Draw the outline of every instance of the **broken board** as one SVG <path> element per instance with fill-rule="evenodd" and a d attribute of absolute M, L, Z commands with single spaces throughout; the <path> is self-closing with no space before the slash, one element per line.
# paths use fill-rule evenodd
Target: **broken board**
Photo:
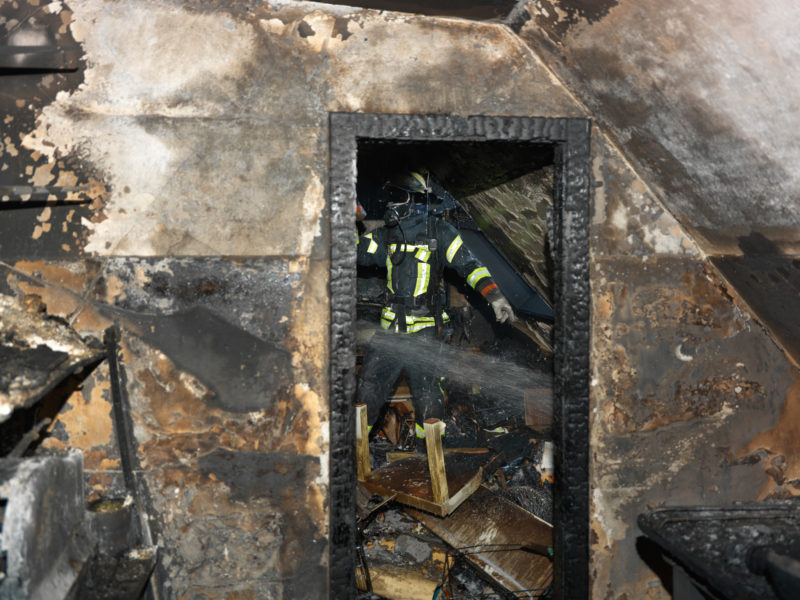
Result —
<path fill-rule="evenodd" d="M 515 598 L 537 598 L 552 581 L 552 563 L 550 558 L 521 549 L 527 546 L 542 547 L 552 547 L 552 526 L 515 504 L 495 494 L 483 485 L 455 512 L 443 518 L 436 517 L 418 510 L 408 508 L 404 510 L 455 549 L 464 549 L 460 552 L 474 565 L 504 588 L 514 593 Z"/>
<path fill-rule="evenodd" d="M 364 540 L 363 548 L 364 557 L 368 566 L 370 591 L 363 566 L 356 567 L 356 586 L 361 591 L 369 591 L 388 600 L 430 600 L 436 596 L 437 589 L 442 585 L 448 571 L 453 565 L 454 559 L 447 546 L 439 540 L 433 541 L 420 539 L 412 533 L 395 533 L 392 537 L 380 536 Z M 418 523 L 408 516 L 403 515 L 411 527 L 421 528 Z"/>
<path fill-rule="evenodd" d="M 369 491 L 384 496 L 394 495 L 397 502 L 442 516 L 450 514 L 463 502 L 480 487 L 486 473 L 491 472 L 499 461 L 500 455 L 491 453 L 445 453 L 444 461 L 449 497 L 444 503 L 438 503 L 434 500 L 428 461 L 426 455 L 416 455 L 387 465 L 374 471 L 360 483 Z"/>

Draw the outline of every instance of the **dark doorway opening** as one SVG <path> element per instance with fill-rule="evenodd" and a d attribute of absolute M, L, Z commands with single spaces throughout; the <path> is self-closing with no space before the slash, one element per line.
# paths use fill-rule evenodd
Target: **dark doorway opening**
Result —
<path fill-rule="evenodd" d="M 560 598 L 588 597 L 588 424 L 589 288 L 588 271 L 589 159 L 589 122 L 582 119 L 553 119 L 526 117 L 476 117 L 332 114 L 331 119 L 331 472 L 331 545 L 330 598 L 354 597 L 355 591 L 355 532 L 354 487 L 356 320 L 354 290 L 356 285 L 354 233 L 357 187 L 378 185 L 386 170 L 427 164 L 458 197 L 552 164 L 553 204 L 549 228 L 553 272 L 550 290 L 555 316 L 552 335 L 553 365 L 553 440 L 555 445 L 554 528 L 554 592 Z M 364 207 L 375 217 L 379 207 Z"/>

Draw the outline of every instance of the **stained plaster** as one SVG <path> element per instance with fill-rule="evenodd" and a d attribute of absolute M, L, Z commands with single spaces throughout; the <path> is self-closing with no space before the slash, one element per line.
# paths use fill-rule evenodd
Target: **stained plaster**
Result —
<path fill-rule="evenodd" d="M 180 255 L 285 255 L 310 253 L 324 202 L 321 181 L 307 166 L 321 160 L 317 150 L 321 113 L 311 94 L 305 64 L 298 63 L 290 48 L 270 40 L 256 23 L 239 21 L 226 14 L 206 15 L 160 4 L 84 2 L 76 4 L 71 30 L 87 52 L 83 85 L 73 94 L 62 94 L 42 112 L 37 129 L 25 136 L 24 146 L 52 159 L 58 154 L 78 153 L 99 170 L 110 192 L 100 219 L 82 219 L 87 238 L 84 250 L 93 254 Z M 303 235 L 263 235 L 264 230 L 295 231 L 298 222 Z M 239 180 L 232 187 L 228 173 L 239 173 Z M 190 37 L 173 35 L 175 31 L 186 31 Z M 300 177 L 276 176 L 291 171 Z M 292 129 L 281 125 L 291 117 Z M 301 196 L 300 203 L 284 199 Z"/>
<path fill-rule="evenodd" d="M 777 2 L 762 11 L 745 2 L 692 2 L 666 6 L 651 2 L 583 2 L 576 13 L 573 2 L 529 1 L 521 35 L 604 127 L 665 206 L 676 217 L 781 344 L 797 365 L 800 351 L 794 342 L 800 322 L 781 299 L 796 299 L 797 290 L 790 275 L 753 283 L 761 271 L 793 273 L 789 267 L 800 255 L 798 245 L 800 176 L 788 166 L 796 162 L 798 152 L 792 133 L 796 119 L 797 77 L 793 77 L 800 51 L 790 25 L 798 18 L 798 7 L 792 2 Z M 747 240 L 760 236 L 772 246 L 768 252 L 748 248 Z M 598 18 L 587 17 L 596 8 Z"/>
<path fill-rule="evenodd" d="M 684 503 L 720 502 L 796 493 L 786 473 L 794 472 L 797 454 L 783 441 L 796 373 L 747 304 L 746 287 L 732 286 L 703 258 L 707 252 L 741 253 L 742 233 L 760 229 L 780 253 L 791 252 L 790 233 L 797 214 L 785 218 L 792 202 L 771 194 L 791 182 L 777 165 L 788 151 L 779 144 L 766 151 L 759 135 L 780 139 L 764 131 L 775 115 L 751 128 L 751 117 L 776 103 L 761 101 L 778 89 L 768 82 L 762 91 L 748 85 L 770 69 L 749 70 L 745 62 L 763 60 L 773 34 L 741 35 L 729 21 L 737 18 L 741 6 L 648 7 L 631 3 L 581 3 L 587 9 L 598 8 L 597 18 L 589 18 L 574 2 L 528 2 L 529 20 L 521 19 L 521 35 L 571 89 L 611 137 L 595 136 L 595 185 L 592 236 L 594 314 L 592 444 L 597 457 L 593 465 L 593 598 L 666 597 L 661 580 L 641 558 L 635 514 L 661 502 Z M 776 44 L 775 59 L 792 44 L 784 36 Z M 742 43 L 760 44 L 755 54 L 735 50 Z M 767 273 L 788 263 L 769 256 Z M 787 287 L 778 295 L 776 291 L 758 294 L 759 299 L 792 294 Z M 755 23 L 739 22 L 744 29 L 763 27 L 763 16 Z M 743 86 L 731 85 L 742 68 Z M 699 35 L 714 22 L 714 35 Z M 734 65 L 729 57 L 751 57 Z M 791 331 L 791 323 L 783 325 L 774 331 Z M 726 169 L 715 168 L 716 160 L 724 160 Z M 780 322 L 780 312 L 765 313 Z M 710 104 L 723 94 L 722 104 Z"/>
<path fill-rule="evenodd" d="M 661 584 L 645 564 L 636 559 L 639 534 L 634 517 L 654 505 L 713 504 L 756 498 L 770 481 L 769 464 L 745 459 L 747 441 L 781 422 L 780 413 L 788 390 L 798 375 L 755 320 L 726 297 L 723 283 L 708 266 L 689 258 L 652 256 L 643 261 L 635 258 L 602 260 L 596 264 L 593 284 L 597 300 L 595 304 L 592 445 L 597 457 L 593 472 L 594 596 L 613 599 L 624 593 L 639 595 L 659 589 Z"/>
<path fill-rule="evenodd" d="M 651 182 L 664 190 L 664 203 L 688 226 L 717 232 L 799 225 L 795 195 L 800 179 L 785 166 L 797 161 L 797 150 L 788 126 L 795 118 L 792 103 L 797 79 L 790 76 L 798 51 L 790 24 L 798 18 L 796 5 L 790 2 L 775 3 L 767 10 L 757 10 L 746 2 L 693 2 L 670 6 L 647 2 L 584 2 L 584 6 L 608 9 L 597 19 L 568 19 L 554 10 L 573 4 L 569 2 L 534 1 L 527 4 L 531 18 L 522 34 L 603 123 Z M 707 240 L 702 238 L 706 250 L 711 250 Z"/>

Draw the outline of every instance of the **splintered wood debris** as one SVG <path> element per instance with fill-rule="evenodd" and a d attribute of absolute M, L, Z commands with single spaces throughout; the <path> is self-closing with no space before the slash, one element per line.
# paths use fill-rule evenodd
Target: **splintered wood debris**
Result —
<path fill-rule="evenodd" d="M 65 378 L 86 365 L 100 360 L 106 351 L 100 346 L 90 346 L 66 323 L 48 316 L 39 296 L 30 295 L 19 299 L 11 296 L 0 295 L 0 422 L 7 420 L 15 409 L 27 407 L 39 400 Z"/>
<path fill-rule="evenodd" d="M 405 510 L 448 544 L 459 551 L 466 559 L 506 590 L 513 592 L 515 598 L 538 598 L 552 581 L 552 526 L 513 503 L 495 495 L 487 488 L 483 486 L 457 510 L 443 519 L 418 510 L 407 508 Z"/>
<path fill-rule="evenodd" d="M 452 448 L 444 450 L 447 479 L 459 490 L 458 478 L 470 481 L 463 498 L 451 509 L 433 501 L 428 461 L 425 455 L 388 451 L 384 457 L 372 456 L 375 468 L 359 481 L 357 499 L 359 526 L 359 565 L 356 570 L 357 587 L 367 593 L 358 598 L 385 598 L 392 600 L 486 598 L 548 598 L 552 595 L 553 549 L 551 517 L 552 503 L 552 477 L 545 455 L 548 442 L 532 429 L 523 427 L 491 440 L 489 448 Z M 422 566 L 419 558 L 436 554 L 440 547 L 446 548 L 445 560 Z M 408 524 L 410 516 L 416 523 Z"/>
<path fill-rule="evenodd" d="M 361 483 L 372 492 L 383 495 L 395 495 L 398 502 L 412 506 L 443 516 L 451 513 L 478 488 L 485 475 L 499 459 L 499 455 L 488 453 L 471 453 L 457 452 L 444 455 L 444 466 L 447 482 L 451 495 L 443 501 L 438 501 L 434 498 L 427 456 L 414 456 L 395 462 L 375 471 Z"/>

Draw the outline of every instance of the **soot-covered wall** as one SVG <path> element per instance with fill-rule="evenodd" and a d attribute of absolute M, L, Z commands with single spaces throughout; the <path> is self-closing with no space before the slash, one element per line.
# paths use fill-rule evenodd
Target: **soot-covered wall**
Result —
<path fill-rule="evenodd" d="M 504 25 L 398 14 L 283 0 L 270 3 L 160 0 L 43 2 L 17 0 L 14 7 L 34 23 L 3 12 L 5 31 L 31 25 L 75 41 L 84 52 L 79 71 L 66 75 L 4 75 L 1 183 L 79 187 L 86 204 L 49 206 L 5 195 L 0 231 L 1 291 L 40 294 L 52 314 L 63 316 L 82 333 L 99 336 L 114 321 L 122 326 L 121 344 L 138 458 L 156 512 L 167 598 L 322 598 L 327 597 L 329 444 L 329 232 L 327 206 L 329 112 L 493 114 L 556 117 L 593 117 L 537 57 L 538 51 Z M 789 426 L 798 395 L 797 372 L 610 140 L 597 126 L 592 134 L 594 196 L 591 208 L 592 366 L 592 552 L 590 568 L 594 597 L 666 597 L 658 579 L 637 554 L 635 516 L 650 505 L 749 499 L 791 490 L 794 449 L 770 445 Z M 121 486 L 106 366 L 101 366 L 63 408 L 42 448 L 82 448 L 91 492 L 100 495 Z M 780 475 L 747 456 L 762 446 L 789 465 Z"/>

